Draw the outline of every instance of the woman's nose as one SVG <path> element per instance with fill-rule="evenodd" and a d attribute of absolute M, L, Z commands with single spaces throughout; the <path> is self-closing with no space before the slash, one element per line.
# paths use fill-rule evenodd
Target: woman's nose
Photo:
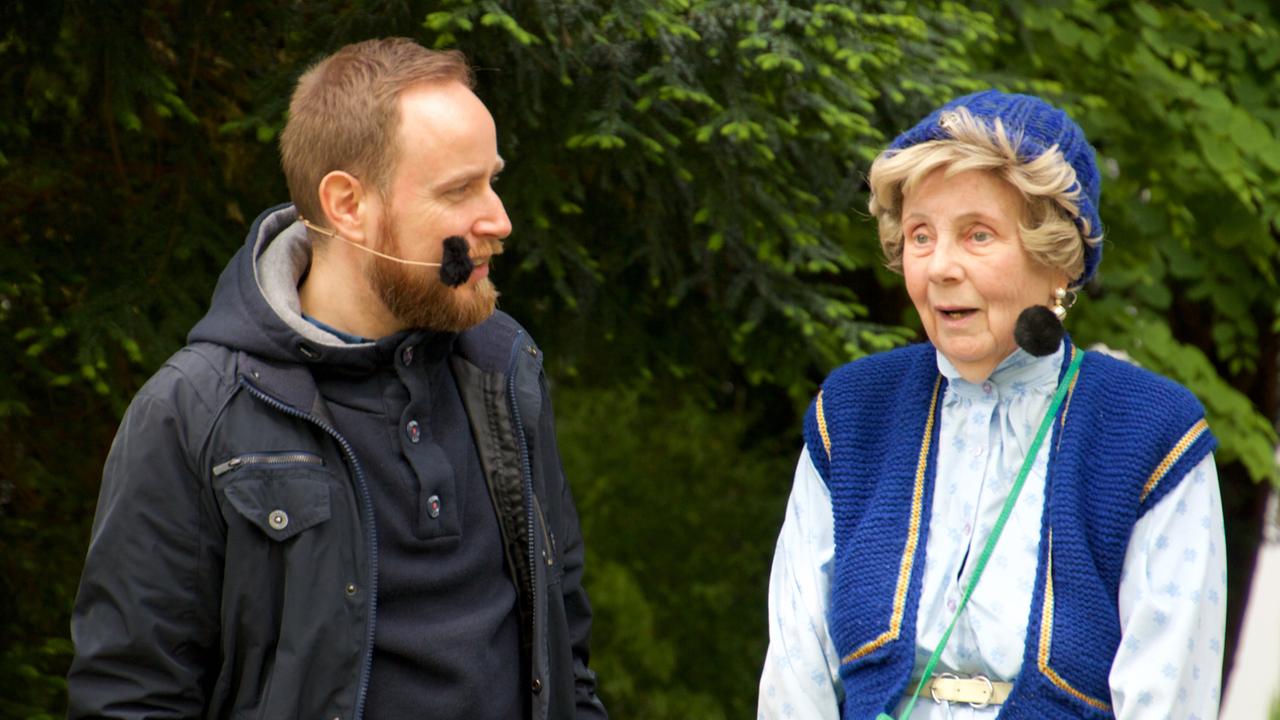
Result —
<path fill-rule="evenodd" d="M 959 280 L 963 277 L 964 271 L 960 249 L 955 241 L 949 237 L 943 236 L 936 240 L 934 250 L 929 259 L 928 273 L 930 282 L 941 283 Z"/>

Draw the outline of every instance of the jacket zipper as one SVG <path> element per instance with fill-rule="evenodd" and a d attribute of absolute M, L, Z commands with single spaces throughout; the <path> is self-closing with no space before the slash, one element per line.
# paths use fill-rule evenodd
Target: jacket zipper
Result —
<path fill-rule="evenodd" d="M 518 354 L 521 350 L 521 334 L 517 335 L 513 345 L 507 381 L 508 387 L 508 400 L 512 416 L 520 458 L 526 510 L 527 534 L 529 541 L 528 553 L 529 583 L 530 600 L 532 604 L 531 623 L 529 634 L 531 641 L 531 652 L 537 654 L 536 629 L 536 568 L 533 490 L 531 468 L 523 425 L 517 400 L 515 377 L 518 364 Z M 531 656 L 531 673 L 534 669 Z"/>
<path fill-rule="evenodd" d="M 320 419 L 277 400 L 251 384 L 243 376 L 239 382 L 251 395 L 273 408 L 288 415 L 308 421 L 323 430 L 338 442 L 345 456 L 352 466 L 364 503 L 364 520 L 369 540 L 371 577 L 368 591 L 369 613 L 364 666 L 361 673 L 353 720 L 362 718 L 372 664 L 377 598 L 378 570 L 377 565 L 377 538 L 371 498 L 361 467 L 349 442 L 334 428 Z"/>
<path fill-rule="evenodd" d="M 218 477 L 226 473 L 248 465 L 280 465 L 295 464 L 324 466 L 324 461 L 321 457 L 308 453 L 254 453 L 237 456 L 215 466 L 212 471 L 214 477 Z"/>

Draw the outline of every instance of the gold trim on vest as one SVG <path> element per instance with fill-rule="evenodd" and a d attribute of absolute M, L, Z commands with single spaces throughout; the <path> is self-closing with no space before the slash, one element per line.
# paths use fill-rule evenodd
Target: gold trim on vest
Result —
<path fill-rule="evenodd" d="M 856 660 L 880 648 L 899 637 L 909 585 L 921 528 L 922 502 L 932 438 L 938 407 L 938 399 L 942 378 L 940 374 L 935 382 L 917 465 L 906 544 L 901 561 L 889 629 L 870 642 L 865 644 L 844 657 L 840 663 L 844 664 Z"/>
<path fill-rule="evenodd" d="M 1069 411 L 1075 388 L 1079 382 L 1080 378 L 1083 373 L 1083 366 L 1077 372 L 1068 390 L 1062 412 L 1061 420 L 1059 424 L 1060 428 L 1065 426 L 1066 417 Z M 1075 360 L 1074 359 L 1078 350 L 1073 344 L 1071 347 L 1071 360 Z M 1061 440 L 1061 436 L 1058 440 L 1060 446 Z"/>
<path fill-rule="evenodd" d="M 826 425 L 823 407 L 823 395 L 820 389 L 816 401 L 816 420 L 827 457 L 829 463 L 831 459 L 831 444 Z"/>
<path fill-rule="evenodd" d="M 1209 430 L 1206 420 L 1202 418 L 1189 429 L 1160 463 L 1147 481 L 1140 495 L 1139 501 L 1143 503 L 1171 468 L 1199 437 Z"/>
<path fill-rule="evenodd" d="M 1037 662 L 1039 671 L 1044 675 L 1057 687 L 1072 696 L 1093 707 L 1106 712 L 1112 711 L 1110 704 L 1087 695 L 1072 686 L 1049 666 L 1049 658 L 1053 625 L 1053 609 L 1054 605 L 1052 547 L 1053 534 L 1050 528 L 1048 535 L 1048 551 L 1046 559 L 1046 580 L 1041 622 Z"/>

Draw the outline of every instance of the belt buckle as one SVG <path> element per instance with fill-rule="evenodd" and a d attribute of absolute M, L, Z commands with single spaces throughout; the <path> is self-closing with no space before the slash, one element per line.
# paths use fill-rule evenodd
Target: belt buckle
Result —
<path fill-rule="evenodd" d="M 941 699 L 937 697 L 937 692 L 936 687 L 932 682 L 930 685 L 930 693 L 932 698 L 935 703 L 940 705 L 947 701 Z M 949 679 L 960 680 L 959 676 L 952 673 L 945 672 L 934 675 L 933 679 Z"/>
<path fill-rule="evenodd" d="M 970 679 L 983 681 L 986 684 L 988 692 L 988 700 L 981 703 L 968 703 L 972 708 L 979 709 L 987 707 L 990 705 L 990 699 L 994 697 L 994 687 L 990 679 L 984 675 L 977 675 Z"/>
<path fill-rule="evenodd" d="M 966 702 L 968 705 L 975 709 L 980 709 L 988 707 L 991 704 L 989 700 L 995 696 L 993 683 L 986 675 L 978 675 L 968 678 L 963 678 L 953 673 L 945 672 L 932 676 L 936 679 L 946 679 L 958 681 L 969 680 L 979 680 L 986 684 L 988 693 L 987 700 L 981 703 Z M 937 697 L 937 693 L 936 686 L 930 683 L 930 693 L 932 698 L 936 704 L 940 704 L 951 701 L 944 700 Z"/>

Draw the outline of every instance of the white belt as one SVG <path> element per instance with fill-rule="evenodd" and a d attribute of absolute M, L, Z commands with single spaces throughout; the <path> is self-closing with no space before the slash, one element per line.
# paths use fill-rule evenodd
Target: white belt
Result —
<path fill-rule="evenodd" d="M 950 673 L 943 673 L 929 678 L 924 684 L 922 692 L 930 695 L 935 702 L 967 703 L 974 707 L 984 707 L 990 705 L 999 705 L 1005 702 L 1013 688 L 1012 683 L 991 680 L 985 676 L 980 675 L 970 678 L 962 678 Z"/>

